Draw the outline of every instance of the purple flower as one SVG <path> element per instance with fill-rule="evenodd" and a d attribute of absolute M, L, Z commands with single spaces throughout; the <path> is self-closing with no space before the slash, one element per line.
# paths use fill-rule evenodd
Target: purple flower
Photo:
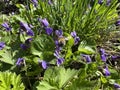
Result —
<path fill-rule="evenodd" d="M 110 74 L 110 73 L 107 66 L 104 68 L 104 72 L 105 76 L 109 76 Z"/>
<path fill-rule="evenodd" d="M 114 83 L 114 87 L 116 88 L 120 88 L 120 85 L 116 83 Z"/>
<path fill-rule="evenodd" d="M 90 63 L 92 61 L 89 55 L 83 55 L 81 56 L 85 57 L 87 63 Z"/>
<path fill-rule="evenodd" d="M 57 61 L 57 66 L 59 66 L 63 63 L 64 59 L 65 58 L 58 58 Z"/>
<path fill-rule="evenodd" d="M 59 52 L 56 50 L 55 49 L 54 55 L 57 59 L 57 66 L 59 66 L 63 63 L 64 59 L 65 58 L 60 57 Z"/>
<path fill-rule="evenodd" d="M 98 2 L 100 5 L 103 4 L 103 0 L 98 0 Z"/>
<path fill-rule="evenodd" d="M 28 30 L 30 31 L 27 31 L 27 35 L 32 36 L 34 36 L 34 32 L 32 30 Z"/>
<path fill-rule="evenodd" d="M 25 44 L 30 44 L 30 43 L 33 39 L 32 38 L 28 38 L 25 42 Z"/>
<path fill-rule="evenodd" d="M 80 39 L 77 35 L 75 31 L 71 32 L 71 35 L 74 39 L 74 45 L 77 45 L 80 40 Z"/>
<path fill-rule="evenodd" d="M 105 50 L 101 48 L 100 51 L 101 56 L 103 54 L 105 54 Z"/>
<path fill-rule="evenodd" d="M 106 56 L 107 55 L 103 54 L 101 56 L 102 61 L 106 62 Z"/>
<path fill-rule="evenodd" d="M 115 24 L 117 26 L 119 26 L 120 24 L 120 20 L 117 20 Z"/>
<path fill-rule="evenodd" d="M 40 65 L 41 65 L 43 69 L 47 69 L 48 65 L 49 64 L 45 61 L 40 60 L 38 61 Z"/>
<path fill-rule="evenodd" d="M 56 50 L 55 49 L 54 56 L 57 58 L 59 58 L 59 52 Z"/>
<path fill-rule="evenodd" d="M 28 25 L 27 23 L 21 22 L 20 23 L 21 28 L 27 29 L 26 30 L 27 35 L 32 36 L 34 36 L 34 32 L 32 30 Z"/>
<path fill-rule="evenodd" d="M 24 61 L 24 58 L 18 58 L 17 63 L 16 61 L 16 65 L 20 66 Z"/>
<path fill-rule="evenodd" d="M 28 45 L 24 44 L 21 44 L 20 47 L 24 50 L 28 49 Z"/>
<path fill-rule="evenodd" d="M 100 50 L 100 54 L 102 61 L 106 62 L 106 55 L 105 50 L 101 48 Z"/>
<path fill-rule="evenodd" d="M 39 19 L 44 26 L 47 27 L 49 26 L 49 24 L 46 18 L 41 20 Z"/>
<path fill-rule="evenodd" d="M 75 31 L 74 30 L 72 33 L 71 31 L 71 35 L 74 39 L 77 35 Z"/>
<path fill-rule="evenodd" d="M 111 0 L 107 0 L 107 1 L 106 5 L 109 6 L 111 2 Z"/>
<path fill-rule="evenodd" d="M 4 42 L 0 42 L 0 50 L 1 50 L 5 47 L 5 43 Z"/>
<path fill-rule="evenodd" d="M 78 36 L 74 38 L 75 44 L 76 46 L 80 40 L 80 38 Z"/>
<path fill-rule="evenodd" d="M 120 58 L 120 56 L 111 56 L 112 60 L 115 60 Z"/>
<path fill-rule="evenodd" d="M 45 29 L 47 34 L 50 35 L 53 31 L 53 29 L 49 27 L 46 27 Z"/>
<path fill-rule="evenodd" d="M 25 40 L 25 43 L 20 45 L 20 47 L 24 50 L 28 49 L 30 46 L 30 42 L 34 39 L 30 38 L 27 38 L 29 39 Z"/>
<path fill-rule="evenodd" d="M 58 37 L 63 37 L 63 31 L 61 30 L 56 30 L 55 33 Z"/>
<path fill-rule="evenodd" d="M 52 1 L 50 0 L 48 2 L 49 5 L 52 5 Z"/>
<path fill-rule="evenodd" d="M 36 8 L 38 4 L 38 0 L 32 0 L 32 4 L 33 3 Z"/>
<path fill-rule="evenodd" d="M 46 61 L 42 61 L 42 65 L 43 69 L 47 69 L 47 65 Z"/>
<path fill-rule="evenodd" d="M 21 28 L 24 28 L 28 31 L 32 29 L 27 25 L 29 24 L 22 22 L 21 22 L 20 23 Z"/>
<path fill-rule="evenodd" d="M 7 22 L 6 22 L 2 24 L 1 24 L 7 31 L 11 31 L 11 27 L 9 26 Z"/>

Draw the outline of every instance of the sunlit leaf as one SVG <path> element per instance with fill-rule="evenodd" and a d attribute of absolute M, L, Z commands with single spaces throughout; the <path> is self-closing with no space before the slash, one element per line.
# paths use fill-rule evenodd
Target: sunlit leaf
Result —
<path fill-rule="evenodd" d="M 18 77 L 15 73 L 7 72 L 0 72 L 0 90 L 24 90 L 25 88 L 21 80 L 21 78 L 19 74 Z"/>
<path fill-rule="evenodd" d="M 62 67 L 57 67 L 53 68 L 49 68 L 48 70 L 46 70 L 42 83 L 41 81 L 37 87 L 38 88 L 41 90 L 45 90 L 46 87 L 46 89 L 47 90 L 53 89 L 51 90 L 58 90 L 64 88 L 70 81 L 70 80 L 74 78 L 74 77 L 77 73 L 77 71 L 76 70 L 66 69 Z M 48 87 L 50 88 L 48 89 L 47 89 Z"/>

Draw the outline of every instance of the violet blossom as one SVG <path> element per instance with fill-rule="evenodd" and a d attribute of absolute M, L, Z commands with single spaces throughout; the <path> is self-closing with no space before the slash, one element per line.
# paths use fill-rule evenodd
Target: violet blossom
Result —
<path fill-rule="evenodd" d="M 1 50 L 5 47 L 5 43 L 4 42 L 0 42 L 0 50 Z"/>
<path fill-rule="evenodd" d="M 18 58 L 16 64 L 18 66 L 19 66 L 24 63 L 24 58 Z"/>
<path fill-rule="evenodd" d="M 77 35 L 75 31 L 71 32 L 71 35 L 74 39 L 74 45 L 77 45 L 80 40 L 80 39 Z"/>
<path fill-rule="evenodd" d="M 39 60 L 38 62 L 42 67 L 43 69 L 47 69 L 48 67 L 48 63 L 45 61 Z"/>
<path fill-rule="evenodd" d="M 1 24 L 6 30 L 7 31 L 11 31 L 11 27 L 9 26 L 7 22 L 3 22 L 5 23 Z"/>

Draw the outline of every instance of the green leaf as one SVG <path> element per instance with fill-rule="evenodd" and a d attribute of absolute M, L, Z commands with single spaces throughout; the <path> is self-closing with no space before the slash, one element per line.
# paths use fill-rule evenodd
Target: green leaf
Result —
<path fill-rule="evenodd" d="M 36 55 L 40 57 L 40 58 L 45 60 L 50 59 L 53 57 L 53 54 L 55 46 L 53 39 L 49 36 L 44 34 L 43 35 L 37 36 L 31 44 L 31 53 L 34 55 Z"/>
<path fill-rule="evenodd" d="M 19 74 L 18 77 L 15 73 L 7 72 L 0 72 L 0 90 L 24 90 L 25 88 L 22 82 L 21 83 L 21 78 Z"/>
<path fill-rule="evenodd" d="M 43 82 L 39 82 L 39 86 L 37 86 L 37 90 L 58 90 L 58 88 L 54 86 L 52 86 L 46 81 L 41 81 Z"/>
<path fill-rule="evenodd" d="M 117 47 L 120 51 L 120 46 L 118 46 Z"/>
<path fill-rule="evenodd" d="M 13 17 L 14 19 L 22 22 L 26 22 L 26 20 L 23 20 L 25 19 L 17 15 L 14 15 Z"/>
<path fill-rule="evenodd" d="M 66 44 L 66 47 L 71 48 L 74 44 L 74 39 L 70 34 L 66 33 L 63 34 L 66 36 L 68 40 Z"/>
<path fill-rule="evenodd" d="M 46 70 L 42 83 L 41 81 L 37 87 L 38 88 L 40 89 L 38 90 L 59 90 L 65 87 L 70 81 L 70 80 L 74 78 L 74 77 L 77 73 L 77 71 L 76 70 L 66 69 L 62 67 L 57 67 L 53 68 L 49 68 Z M 46 88 L 50 87 L 49 88 L 49 89 Z"/>
<path fill-rule="evenodd" d="M 82 80 L 78 78 L 79 79 L 74 79 L 76 80 L 72 81 L 70 85 L 67 85 L 69 86 L 64 89 L 66 90 L 95 90 L 94 87 L 96 86 L 97 82 L 98 81 L 90 81 L 83 79 Z"/>
<path fill-rule="evenodd" d="M 0 54 L 1 58 L 0 56 L 0 60 L 6 63 L 13 65 L 14 63 L 12 58 L 11 53 L 10 51 L 4 51 L 4 52 Z"/>
<path fill-rule="evenodd" d="M 82 53 L 89 54 L 94 54 L 95 52 L 95 50 L 91 47 L 95 47 L 93 46 L 89 45 L 88 46 L 86 42 L 82 41 L 78 48 L 78 51 Z"/>
<path fill-rule="evenodd" d="M 101 78 L 100 78 L 102 83 L 107 83 L 107 79 L 105 77 L 101 76 Z"/>

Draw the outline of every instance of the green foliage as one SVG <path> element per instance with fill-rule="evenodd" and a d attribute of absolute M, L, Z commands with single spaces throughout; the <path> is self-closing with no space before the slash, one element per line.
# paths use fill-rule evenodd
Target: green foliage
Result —
<path fill-rule="evenodd" d="M 45 73 L 43 80 L 44 81 L 39 82 L 39 85 L 37 87 L 38 90 L 51 90 L 51 89 L 55 90 L 64 89 L 66 86 L 70 81 L 71 80 L 73 79 L 76 74 L 77 76 L 77 71 L 76 70 L 66 69 L 62 67 L 56 67 L 54 68 L 48 68 Z"/>
<path fill-rule="evenodd" d="M 86 41 L 82 41 L 79 46 L 78 49 L 78 50 L 80 53 L 89 54 L 94 54 L 95 53 L 95 49 L 94 51 L 95 48 L 95 45 L 91 45 L 87 44 L 87 42 Z M 92 43 L 91 42 L 91 44 L 92 44 Z M 93 48 L 94 48 L 94 49 L 93 50 Z"/>
<path fill-rule="evenodd" d="M 46 60 L 51 60 L 49 59 L 53 57 L 53 54 L 55 46 L 53 39 L 49 36 L 44 34 L 42 35 L 41 35 L 35 38 L 33 42 L 31 44 L 31 53 L 34 55 L 38 55 L 41 59 Z"/>
<path fill-rule="evenodd" d="M 38 4 L 35 8 L 31 0 L 24 1 L 24 4 L 19 4 L 17 0 L 12 0 L 12 4 L 16 4 L 16 7 L 19 8 L 19 13 L 15 14 L 16 15 L 9 14 L 9 16 L 5 15 L 0 15 L 0 24 L 7 22 L 12 29 L 11 31 L 7 31 L 5 27 L 0 26 L 0 42 L 5 42 L 5 47 L 0 50 L 0 70 L 5 72 L 0 72 L 0 90 L 7 90 L 11 89 L 14 90 L 18 90 L 31 89 L 31 88 L 39 90 L 100 90 L 98 89 L 107 90 L 114 90 L 113 85 L 115 82 L 120 83 L 119 67 L 110 66 L 109 61 L 111 61 L 111 54 L 105 52 L 105 56 L 107 57 L 107 61 L 103 63 L 101 56 L 101 52 L 98 51 L 96 47 L 100 41 L 104 42 L 108 36 L 110 32 L 116 28 L 114 24 L 118 16 L 117 13 L 116 8 L 118 5 L 116 0 L 111 0 L 111 4 L 107 5 L 106 0 L 104 0 L 103 4 L 98 4 L 98 0 L 50 0 L 53 2 L 50 4 L 48 4 L 48 0 L 38 0 Z M 65 45 L 60 45 L 59 38 L 56 34 L 55 30 L 63 30 L 63 37 L 65 37 Z M 78 37 L 80 37 L 80 40 L 76 46 L 75 43 L 76 36 L 69 35 L 72 31 L 76 31 Z M 105 66 L 107 65 L 110 72 L 110 76 L 105 76 Z M 52 34 L 48 35 L 45 32 L 48 27 L 53 29 Z M 44 26 L 42 20 L 44 19 L 48 20 L 49 26 Z M 85 56 L 90 56 L 92 62 L 86 62 L 88 58 L 87 58 L 81 54 L 87 55 Z M 29 30 L 32 30 L 34 32 L 34 36 L 29 36 L 28 33 Z M 17 58 L 24 58 L 24 61 L 17 62 Z M 23 27 L 19 24 L 21 22 L 27 23 Z M 56 62 L 63 64 L 57 68 Z M 20 45 L 24 45 L 28 46 L 26 50 Z M 20 73 L 24 81 L 21 81 L 20 75 L 15 75 Z M 64 61 L 60 61 L 58 60 L 64 57 Z M 55 56 L 55 51 L 58 51 L 58 55 Z M 29 38 L 33 39 L 30 41 L 25 41 Z M 56 46 L 55 40 L 58 40 L 58 44 Z M 11 71 L 15 73 L 7 72 L 4 71 Z M 118 45 L 116 50 L 120 49 Z M 21 65 L 16 65 L 16 62 L 20 64 Z M 4 6 L 0 5 L 0 9 Z M 38 62 L 39 59 L 42 62 Z M 26 27 L 28 30 L 25 30 Z"/>
<path fill-rule="evenodd" d="M 71 83 L 65 90 L 98 90 L 96 89 L 95 88 L 98 82 L 96 81 L 94 81 L 82 80 L 78 78 L 79 79 L 76 79 L 72 82 Z"/>
<path fill-rule="evenodd" d="M 0 89 L 3 90 L 24 90 L 25 88 L 21 80 L 21 78 L 19 74 L 18 77 L 15 73 L 7 72 L 0 72 Z"/>
<path fill-rule="evenodd" d="M 35 11 L 37 15 L 40 14 L 42 18 L 43 17 L 47 17 L 47 18 L 50 22 L 53 28 L 57 29 L 61 28 L 64 31 L 69 33 L 74 30 L 77 31 L 78 35 L 82 38 L 80 39 L 90 38 L 98 40 L 105 36 L 102 35 L 110 34 L 109 33 L 111 28 L 110 27 L 115 21 L 113 19 L 117 18 L 116 8 L 117 6 L 117 0 L 112 0 L 110 5 L 108 6 L 107 6 L 105 1 L 104 4 L 100 5 L 98 4 L 98 0 L 94 0 L 94 2 L 91 1 L 92 3 L 92 5 L 90 5 L 90 1 L 87 0 L 83 1 L 84 0 L 78 0 L 74 1 L 70 0 L 54 0 L 52 3 L 52 5 L 50 5 L 45 1 L 46 2 L 42 2 L 41 0 L 39 1 L 39 5 L 38 7 Z"/>

